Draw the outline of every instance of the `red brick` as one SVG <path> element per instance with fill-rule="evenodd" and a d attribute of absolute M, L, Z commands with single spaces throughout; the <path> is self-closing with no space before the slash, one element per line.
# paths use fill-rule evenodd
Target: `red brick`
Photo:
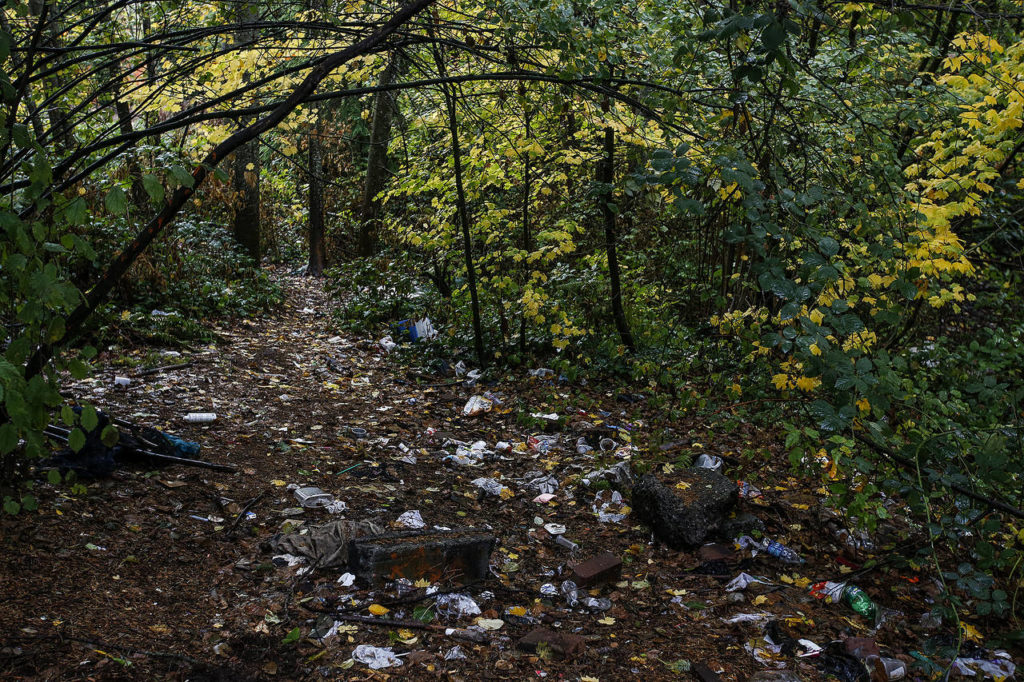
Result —
<path fill-rule="evenodd" d="M 571 634 L 558 632 L 543 628 L 536 628 L 520 639 L 516 648 L 528 653 L 536 653 L 539 646 L 543 644 L 552 652 L 560 657 L 568 660 L 574 658 L 586 649 L 585 641 L 582 637 Z"/>
<path fill-rule="evenodd" d="M 604 552 L 586 561 L 576 565 L 572 569 L 575 583 L 581 587 L 588 587 L 616 580 L 621 576 L 622 562 L 620 558 L 608 552 Z"/>

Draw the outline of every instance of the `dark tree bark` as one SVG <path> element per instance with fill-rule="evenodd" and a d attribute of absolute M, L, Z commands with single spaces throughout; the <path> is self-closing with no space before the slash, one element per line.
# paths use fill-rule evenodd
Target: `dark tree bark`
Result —
<path fill-rule="evenodd" d="M 617 255 L 616 217 L 613 205 L 615 147 L 614 130 L 610 127 L 605 127 L 603 141 L 604 158 L 598 163 L 597 180 L 601 184 L 600 207 L 604 226 L 606 254 L 608 263 L 612 314 L 615 327 L 622 343 L 630 353 L 635 352 L 636 348 L 625 314 L 622 299 L 619 266 Z M 606 97 L 604 104 L 605 111 L 609 108 L 609 102 Z"/>
<path fill-rule="evenodd" d="M 379 204 L 376 198 L 385 186 L 388 174 L 387 163 L 387 153 L 390 142 L 392 125 L 397 108 L 397 91 L 381 90 L 375 94 L 364 188 L 360 209 L 360 227 L 358 239 L 358 252 L 362 257 L 370 256 L 375 252 L 378 240 L 378 226 Z M 402 56 L 395 51 L 390 57 L 377 85 L 385 88 L 392 84 L 403 67 Z"/>
<path fill-rule="evenodd" d="M 322 277 L 325 266 L 325 237 L 323 187 L 323 145 L 321 137 L 322 123 L 320 113 L 318 109 L 315 129 L 309 139 L 308 146 L 309 150 L 308 225 L 309 255 L 307 269 L 307 276 Z"/>

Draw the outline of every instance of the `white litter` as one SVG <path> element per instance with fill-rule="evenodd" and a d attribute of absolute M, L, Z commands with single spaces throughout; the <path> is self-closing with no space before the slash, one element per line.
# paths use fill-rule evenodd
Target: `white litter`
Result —
<path fill-rule="evenodd" d="M 373 670 L 391 667 L 400 667 L 404 663 L 395 655 L 390 647 L 386 648 L 376 647 L 369 645 L 358 645 L 352 653 L 352 658 L 358 662 L 366 664 Z"/>
<path fill-rule="evenodd" d="M 481 610 L 475 601 L 467 595 L 458 593 L 447 593 L 439 596 L 436 603 L 437 610 L 439 614 L 452 618 L 477 615 L 481 614 Z"/>
<path fill-rule="evenodd" d="M 398 517 L 397 523 L 407 528 L 414 529 L 424 528 L 426 525 L 419 510 L 411 510 L 405 512 Z"/>

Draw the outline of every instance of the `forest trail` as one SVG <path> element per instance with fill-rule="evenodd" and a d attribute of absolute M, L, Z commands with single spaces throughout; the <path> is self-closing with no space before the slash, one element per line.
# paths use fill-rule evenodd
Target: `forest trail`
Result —
<path fill-rule="evenodd" d="M 595 514 L 613 493 L 583 484 L 581 477 L 649 446 L 660 453 L 659 475 L 670 483 L 686 453 L 705 451 L 725 455 L 730 476 L 749 474 L 736 454 L 761 437 L 743 425 L 709 443 L 694 425 L 674 425 L 677 442 L 651 440 L 659 411 L 632 394 L 524 376 L 494 376 L 489 385 L 468 387 L 450 374 L 400 369 L 375 341 L 336 333 L 331 327 L 332 304 L 317 280 L 283 277 L 288 300 L 269 316 L 216 329 L 220 342 L 169 356 L 138 350 L 135 369 L 103 357 L 93 378 L 67 386 L 69 392 L 133 423 L 156 426 L 203 445 L 202 457 L 239 467 L 236 475 L 175 465 L 157 470 L 123 469 L 73 495 L 68 486 L 37 485 L 40 511 L 33 519 L 1 518 L 0 588 L 1 676 L 6 679 L 295 679 L 382 678 L 386 672 L 414 678 L 493 679 L 673 679 L 701 662 L 709 679 L 740 680 L 762 668 L 747 650 L 788 662 L 806 680 L 821 676 L 810 660 L 766 653 L 757 621 L 777 620 L 782 631 L 823 644 L 869 631 L 851 611 L 809 597 L 807 583 L 839 575 L 838 550 L 813 490 L 783 475 L 758 504 L 741 503 L 773 537 L 785 536 L 811 563 L 792 567 L 722 545 L 696 552 L 674 551 L 652 542 L 650 531 L 627 515 L 626 501 L 603 508 L 605 522 Z M 489 578 L 463 589 L 482 613 L 444 618 L 434 596 L 338 584 L 340 570 L 276 566 L 261 545 L 278 531 L 316 526 L 341 518 L 397 529 L 399 516 L 417 509 L 428 526 L 490 528 L 497 539 Z M 622 559 L 622 576 L 578 596 L 610 600 L 609 609 L 570 608 L 560 588 L 571 563 L 605 552 Z M 465 628 L 481 620 L 488 644 L 457 641 L 438 630 L 344 621 L 322 641 L 310 637 L 312 629 L 328 630 L 338 609 L 351 616 L 409 621 L 429 605 L 436 624 Z M 532 654 L 518 649 L 519 640 L 538 626 L 571 635 L 572 660 L 559 660 L 557 642 Z M 320 487 L 348 507 L 338 515 L 322 509 L 301 510 L 288 484 Z M 404 665 L 375 672 L 351 658 L 357 645 L 394 647 Z M 774 585 L 727 593 L 723 584 L 743 571 L 771 576 Z M 927 610 L 919 593 L 898 581 L 885 596 L 912 612 Z M 561 433 L 524 423 L 523 412 L 568 414 Z M 463 417 L 466 399 L 487 392 L 503 401 L 481 417 Z M 477 457 L 452 441 L 512 446 L 468 465 L 457 460 Z M 617 441 L 610 452 L 577 453 L 575 442 L 595 435 Z M 472 484 L 478 478 L 496 479 L 506 490 L 493 497 Z M 185 423 L 188 412 L 216 412 L 211 424 Z M 143 366 L 187 363 L 187 368 L 142 375 Z M 555 498 L 547 503 L 534 502 L 549 475 Z M 902 635 L 893 629 L 879 633 L 878 643 L 897 645 Z M 555 543 L 561 525 L 576 551 Z M 128 387 L 114 385 L 115 375 L 132 378 Z M 893 583 L 893 576 L 874 575 L 870 582 Z M 754 622 L 727 621 L 754 612 Z M 555 438 L 545 452 L 543 435 Z"/>

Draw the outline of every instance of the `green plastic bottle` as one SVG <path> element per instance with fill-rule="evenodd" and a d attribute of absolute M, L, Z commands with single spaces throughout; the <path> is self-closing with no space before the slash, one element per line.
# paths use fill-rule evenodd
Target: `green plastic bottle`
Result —
<path fill-rule="evenodd" d="M 877 607 L 866 593 L 858 587 L 851 585 L 847 585 L 843 591 L 843 599 L 855 612 L 872 620 L 876 619 L 877 613 Z"/>

